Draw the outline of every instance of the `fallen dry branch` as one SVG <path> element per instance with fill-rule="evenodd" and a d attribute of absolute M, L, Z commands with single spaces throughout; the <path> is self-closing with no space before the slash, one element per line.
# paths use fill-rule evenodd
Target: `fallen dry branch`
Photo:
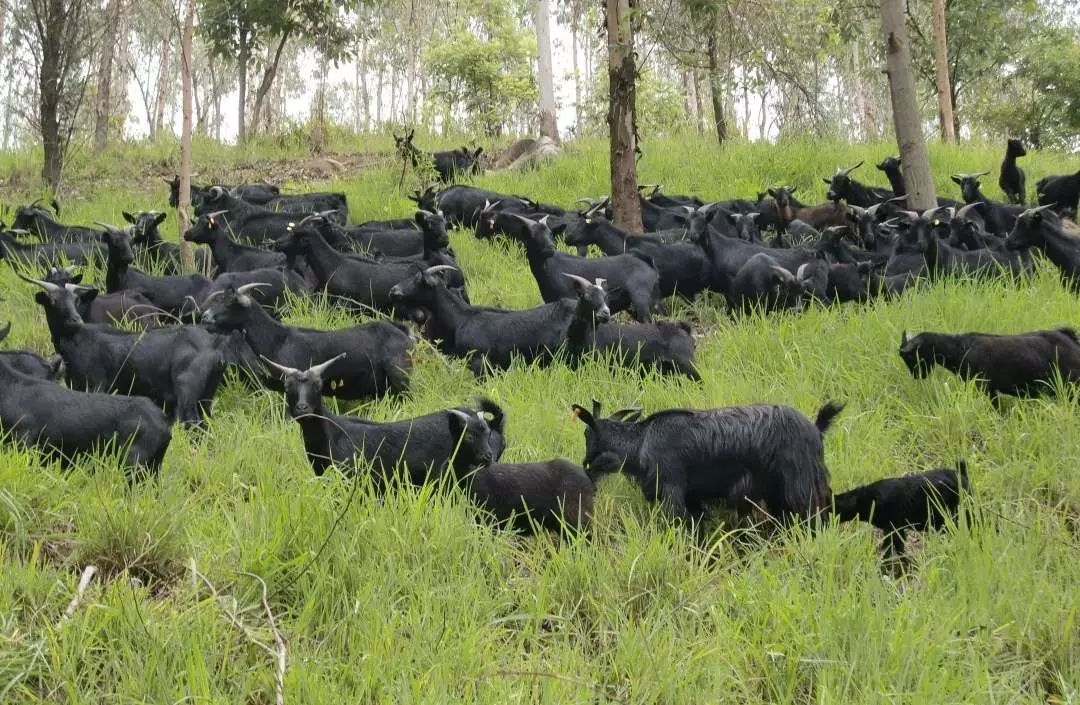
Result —
<path fill-rule="evenodd" d="M 76 593 L 71 600 L 60 620 L 57 624 L 58 629 L 63 623 L 70 619 L 78 608 L 85 593 L 98 570 L 96 566 L 92 565 L 88 565 L 84 570 L 78 584 Z"/>

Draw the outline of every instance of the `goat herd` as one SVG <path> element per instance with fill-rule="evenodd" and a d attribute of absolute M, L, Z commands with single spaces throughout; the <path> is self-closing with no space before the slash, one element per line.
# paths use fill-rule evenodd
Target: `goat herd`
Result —
<path fill-rule="evenodd" d="M 903 531 L 944 525 L 967 486 L 966 466 L 883 480 L 833 497 L 821 439 L 843 405 L 827 402 L 812 421 L 788 405 L 757 405 L 707 410 L 670 409 L 644 417 L 638 408 L 602 415 L 599 401 L 572 411 L 585 426 L 584 467 L 562 460 L 524 464 L 499 464 L 506 443 L 504 410 L 489 399 L 390 424 L 328 412 L 323 397 L 356 400 L 408 392 L 415 327 L 446 356 L 463 358 L 478 377 L 509 366 L 514 358 L 540 365 L 595 356 L 610 363 L 700 380 L 689 322 L 653 320 L 665 311 L 665 297 L 722 294 L 732 315 L 800 308 L 810 301 L 832 304 L 895 295 L 910 286 L 944 277 L 1026 277 L 1033 271 L 1032 250 L 1041 250 L 1060 269 L 1067 285 L 1080 291 L 1080 242 L 1067 233 L 1066 214 L 1076 216 L 1080 174 L 1043 179 L 1038 185 L 1039 206 L 1025 209 L 1019 144 L 1010 142 L 1001 182 L 1016 204 L 993 203 L 980 192 L 979 174 L 955 174 L 964 198 L 921 213 L 904 210 L 899 158 L 880 163 L 893 189 L 866 187 L 841 168 L 829 179 L 826 203 L 810 206 L 797 201 L 792 187 L 773 187 L 754 200 L 703 201 L 646 187 L 640 200 L 646 234 L 630 234 L 612 224 L 608 199 L 588 200 L 579 212 L 461 184 L 414 193 L 415 218 L 349 225 L 345 196 L 333 192 L 285 196 L 268 184 L 191 187 L 197 218 L 183 238 L 206 247 L 194 250 L 199 274 L 182 274 L 180 247 L 160 237 L 164 212 L 123 213 L 129 227 L 63 225 L 40 203 L 19 207 L 12 227 L 0 232 L 0 254 L 37 293 L 57 355 L 49 360 L 27 351 L 0 352 L 0 421 L 7 440 L 35 447 L 64 464 L 89 453 L 111 452 L 132 477 L 157 472 L 171 440 L 171 422 L 201 427 L 228 369 L 247 384 L 283 391 L 316 475 L 330 466 L 369 471 L 378 488 L 397 477 L 418 484 L 449 473 L 479 505 L 521 529 L 583 526 L 589 518 L 597 476 L 621 470 L 637 480 L 646 496 L 677 517 L 698 519 L 711 501 L 723 501 L 742 513 L 761 507 L 782 522 L 834 512 L 841 518 L 869 521 L 886 532 L 888 550 L 903 551 Z M 1016 335 L 923 333 L 902 339 L 899 354 L 916 378 L 938 365 L 980 383 L 992 396 L 1052 393 L 1055 378 L 1080 382 L 1080 344 L 1072 329 Z M 520 243 L 545 304 L 528 310 L 506 310 L 470 304 L 466 277 L 449 246 L 447 227 L 472 228 L 479 239 L 502 238 Z M 359 313 L 384 313 L 378 320 L 335 331 L 286 326 L 279 317 L 290 296 L 324 294 Z M 68 264 L 104 266 L 104 286 L 88 286 Z M 177 206 L 180 180 L 173 179 L 170 204 Z M 625 310 L 636 322 L 613 320 Z M 556 248 L 559 239 L 579 254 Z M 591 245 L 604 256 L 587 257 Z"/>

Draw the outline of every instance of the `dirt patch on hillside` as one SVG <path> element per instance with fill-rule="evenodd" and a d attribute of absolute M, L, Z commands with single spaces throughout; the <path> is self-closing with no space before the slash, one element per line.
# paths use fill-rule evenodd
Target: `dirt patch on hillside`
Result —
<path fill-rule="evenodd" d="M 195 170 L 194 180 L 199 183 L 221 183 L 232 184 L 264 181 L 280 185 L 317 181 L 327 181 L 335 178 L 353 176 L 366 170 L 394 163 L 396 156 L 391 152 L 363 152 L 346 154 L 330 154 L 304 159 L 241 159 L 227 166 Z M 176 173 L 172 167 L 164 165 L 153 165 L 144 170 L 143 175 L 147 180 L 158 178 L 170 178 Z"/>

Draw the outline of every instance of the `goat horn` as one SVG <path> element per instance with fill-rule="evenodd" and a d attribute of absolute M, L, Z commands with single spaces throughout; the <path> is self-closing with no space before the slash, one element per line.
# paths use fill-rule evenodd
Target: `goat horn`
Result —
<path fill-rule="evenodd" d="M 95 220 L 93 223 L 109 231 L 119 232 L 121 230 L 113 225 L 100 221 Z"/>
<path fill-rule="evenodd" d="M 212 200 L 216 200 L 220 198 L 225 194 L 225 190 L 220 186 L 213 186 L 208 190 Z"/>
<path fill-rule="evenodd" d="M 318 365 L 312 367 L 308 369 L 308 372 L 315 374 L 321 377 L 325 371 L 337 361 L 346 357 L 348 354 L 344 352 Z"/>
<path fill-rule="evenodd" d="M 433 217 L 435 214 L 425 209 L 418 209 L 418 211 L 417 212 L 422 214 L 428 217 Z"/>
<path fill-rule="evenodd" d="M 586 289 L 594 285 L 586 279 L 577 275 L 572 274 L 564 272 L 562 272 L 563 275 L 581 286 Z"/>
<path fill-rule="evenodd" d="M 229 212 L 228 208 L 223 210 L 215 211 L 204 215 L 208 219 L 215 218 Z"/>
<path fill-rule="evenodd" d="M 594 206 L 597 202 L 596 200 L 589 198 L 584 197 L 578 199 L 574 201 L 574 204 L 584 203 L 590 206 Z"/>
<path fill-rule="evenodd" d="M 94 289 L 91 287 L 87 286 L 68 283 L 64 285 L 64 288 L 71 292 L 76 294 L 80 294 L 88 292 Z"/>
<path fill-rule="evenodd" d="M 857 217 L 860 218 L 870 212 L 868 209 L 860 208 L 862 207 L 854 206 L 849 204 L 848 208 L 851 213 Z"/>
<path fill-rule="evenodd" d="M 793 277 L 792 273 L 787 269 L 783 267 L 776 265 L 770 265 L 770 269 L 774 270 L 786 279 L 789 279 Z"/>
<path fill-rule="evenodd" d="M 31 233 L 25 229 L 8 229 L 7 232 L 18 235 L 28 235 Z"/>
<path fill-rule="evenodd" d="M 246 294 L 250 291 L 256 290 L 260 288 L 264 288 L 272 286 L 268 283 L 255 282 L 257 283 L 252 283 L 246 284 L 236 288 L 237 294 Z"/>
<path fill-rule="evenodd" d="M 801 281 L 805 279 L 805 275 L 808 267 L 808 263 L 802 263 L 798 268 L 795 275 L 796 279 Z"/>
<path fill-rule="evenodd" d="M 61 287 L 52 283 L 28 277 L 17 271 L 16 272 L 17 276 L 25 281 L 39 286 L 47 291 L 52 292 L 60 291 Z"/>
<path fill-rule="evenodd" d="M 222 295 L 225 293 L 224 290 L 216 290 L 207 295 L 203 301 L 203 306 L 206 306 L 217 297 Z M 196 306 L 198 309 L 198 305 L 196 302 Z"/>
<path fill-rule="evenodd" d="M 263 355 L 259 355 L 261 360 L 268 365 L 289 376 L 300 374 L 300 370 L 284 366 L 272 361 Z"/>
<path fill-rule="evenodd" d="M 836 175 L 849 176 L 851 172 L 860 167 L 865 161 L 861 161 L 853 166 L 845 169 L 838 167 L 837 170 Z"/>
<path fill-rule="evenodd" d="M 1042 212 L 1052 208 L 1058 204 L 1054 203 L 1041 205 L 1033 208 L 1031 208 L 1026 210 L 1019 215 L 1018 218 Z"/>
<path fill-rule="evenodd" d="M 424 270 L 423 274 L 428 275 L 433 274 L 444 271 L 459 271 L 456 267 L 449 265 L 435 265 Z"/>
<path fill-rule="evenodd" d="M 978 201 L 974 203 L 968 204 L 962 207 L 955 212 L 954 218 L 959 219 L 966 219 L 970 217 L 970 213 L 975 209 L 976 209 L 979 204 Z"/>
<path fill-rule="evenodd" d="M 920 218 L 920 214 L 914 211 L 906 210 L 898 210 L 899 214 L 904 216 L 910 220 L 916 220 Z"/>

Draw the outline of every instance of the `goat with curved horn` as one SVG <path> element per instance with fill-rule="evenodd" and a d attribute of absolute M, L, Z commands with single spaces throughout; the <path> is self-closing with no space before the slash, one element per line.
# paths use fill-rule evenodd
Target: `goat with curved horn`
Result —
<path fill-rule="evenodd" d="M 25 281 L 36 285 L 49 292 L 55 292 L 61 290 L 60 286 L 52 283 L 32 278 L 25 275 L 20 272 L 16 271 L 16 275 L 21 279 Z"/>

